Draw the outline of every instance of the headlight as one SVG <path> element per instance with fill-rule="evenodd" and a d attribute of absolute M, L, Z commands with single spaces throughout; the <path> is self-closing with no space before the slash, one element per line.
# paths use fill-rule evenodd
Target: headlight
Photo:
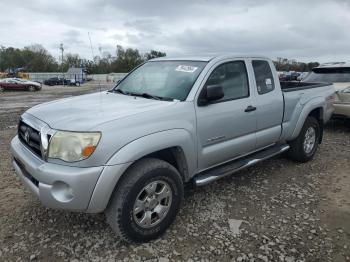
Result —
<path fill-rule="evenodd" d="M 100 133 L 92 133 L 87 132 L 85 133 L 71 132 L 61 131 L 57 131 L 50 140 L 48 156 L 50 158 L 54 158 L 69 162 L 74 162 L 82 160 L 88 158 L 94 151 L 100 139 L 101 135 Z"/>

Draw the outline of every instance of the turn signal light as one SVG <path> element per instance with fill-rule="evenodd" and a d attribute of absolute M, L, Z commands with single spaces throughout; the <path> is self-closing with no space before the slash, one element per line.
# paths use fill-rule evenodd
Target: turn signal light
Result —
<path fill-rule="evenodd" d="M 94 151 L 96 147 L 94 146 L 88 146 L 84 148 L 82 152 L 82 155 L 86 158 L 90 156 Z"/>

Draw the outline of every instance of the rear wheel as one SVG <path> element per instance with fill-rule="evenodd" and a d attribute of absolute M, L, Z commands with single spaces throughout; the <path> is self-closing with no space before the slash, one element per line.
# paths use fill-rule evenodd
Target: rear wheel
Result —
<path fill-rule="evenodd" d="M 291 147 L 289 151 L 289 156 L 294 160 L 300 162 L 307 162 L 313 158 L 317 150 L 320 139 L 321 131 L 319 122 L 313 117 L 307 117 L 303 127 L 298 137 L 293 141 L 290 144 Z"/>
<path fill-rule="evenodd" d="M 4 91 L 4 87 L 0 86 L 0 92 L 3 92 Z"/>
<path fill-rule="evenodd" d="M 179 210 L 183 196 L 183 182 L 180 174 L 173 166 L 166 162 L 158 159 L 149 158 L 143 159 L 135 163 L 127 172 L 113 194 L 106 212 L 107 221 L 117 234 L 124 240 L 128 242 L 146 242 L 159 236 L 164 233 L 174 220 Z"/>
<path fill-rule="evenodd" d="M 28 89 L 28 91 L 32 92 L 36 91 L 36 88 L 33 86 L 29 86 Z"/>

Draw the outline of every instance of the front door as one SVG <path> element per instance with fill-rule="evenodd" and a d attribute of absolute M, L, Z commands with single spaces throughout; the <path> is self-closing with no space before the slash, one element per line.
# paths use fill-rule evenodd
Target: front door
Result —
<path fill-rule="evenodd" d="M 208 77 L 204 86 L 211 85 L 221 85 L 224 90 L 224 97 L 221 99 L 204 106 L 200 106 L 196 105 L 198 145 L 198 166 L 200 172 L 216 165 L 230 160 L 253 151 L 255 149 L 256 137 L 255 133 L 256 129 L 256 113 L 254 110 L 254 96 L 250 89 L 247 71 L 245 61 L 228 61 L 214 67 Z"/>

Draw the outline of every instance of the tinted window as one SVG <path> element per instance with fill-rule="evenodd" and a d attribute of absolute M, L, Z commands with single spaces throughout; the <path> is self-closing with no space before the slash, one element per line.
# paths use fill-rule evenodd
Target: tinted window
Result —
<path fill-rule="evenodd" d="M 223 64 L 219 66 L 212 72 L 207 81 L 205 85 L 221 85 L 224 90 L 224 97 L 218 101 L 228 100 L 233 99 L 237 99 L 249 96 L 249 89 L 248 78 L 246 69 L 244 61 L 234 61 L 236 62 L 231 62 Z"/>
<path fill-rule="evenodd" d="M 265 94 L 274 90 L 275 86 L 274 85 L 274 81 L 272 73 L 270 66 L 268 62 L 263 60 L 254 60 L 252 63 L 254 71 L 256 82 L 257 89 L 259 94 Z"/>
<path fill-rule="evenodd" d="M 302 81 L 306 82 L 332 82 L 330 83 L 337 82 L 350 82 L 350 68 L 346 67 L 340 67 L 336 68 L 317 68 L 313 69 L 311 73 Z"/>

